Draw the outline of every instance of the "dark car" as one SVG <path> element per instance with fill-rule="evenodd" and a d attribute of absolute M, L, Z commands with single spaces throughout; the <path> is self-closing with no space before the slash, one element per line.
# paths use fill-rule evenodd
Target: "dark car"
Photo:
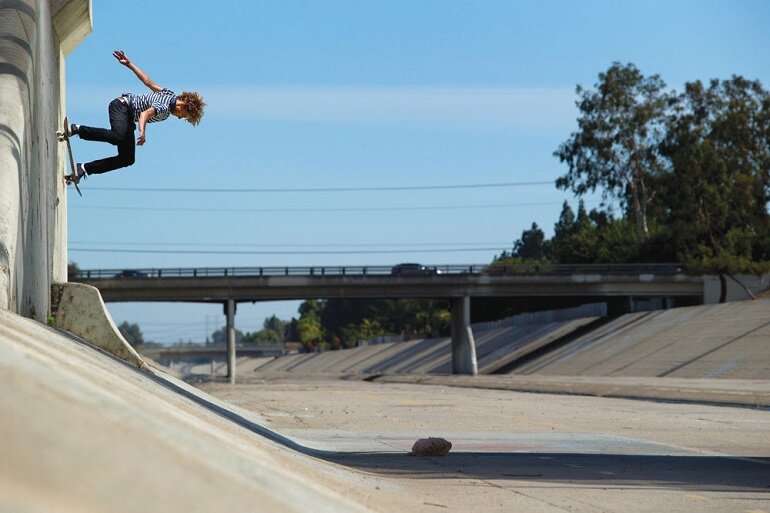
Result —
<path fill-rule="evenodd" d="M 116 274 L 114 278 L 146 278 L 149 276 L 145 273 L 137 270 L 126 269 Z"/>
<path fill-rule="evenodd" d="M 441 271 L 434 267 L 430 267 L 415 263 L 402 263 L 392 267 L 391 272 L 392 275 L 430 275 L 441 274 Z"/>

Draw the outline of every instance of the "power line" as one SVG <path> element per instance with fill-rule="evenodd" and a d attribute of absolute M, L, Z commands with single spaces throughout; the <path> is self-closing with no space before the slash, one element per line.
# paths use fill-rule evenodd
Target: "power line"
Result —
<path fill-rule="evenodd" d="M 250 212 L 259 213 L 306 213 L 335 212 L 414 211 L 449 210 L 488 209 L 556 205 L 561 203 L 555 202 L 533 202 L 529 203 L 482 204 L 472 205 L 447 205 L 425 206 L 401 206 L 379 207 L 312 207 L 290 208 L 231 208 L 167 207 L 143 206 L 91 206 L 87 205 L 79 206 L 72 206 L 73 209 L 94 210 L 110 210 L 170 212 L 211 212 L 244 213 Z"/>
<path fill-rule="evenodd" d="M 207 247 L 222 247 L 281 248 L 312 248 L 327 247 L 340 248 L 344 247 L 357 248 L 394 247 L 438 247 L 454 245 L 459 246 L 483 246 L 506 245 L 511 242 L 486 241 L 478 242 L 420 242 L 398 243 L 375 243 L 371 242 L 365 243 L 251 243 L 228 243 L 216 242 L 212 243 L 190 242 L 173 242 L 135 241 L 131 242 L 121 241 L 69 241 L 74 245 L 89 245 L 134 246 L 150 245 L 188 247 L 192 246 Z"/>
<path fill-rule="evenodd" d="M 295 188 L 172 188 L 136 187 L 89 187 L 89 190 L 98 191 L 150 192 L 164 192 L 219 193 L 309 193 L 332 192 L 357 192 L 425 190 L 470 189 L 521 187 L 547 185 L 553 185 L 554 181 L 533 181 L 531 182 L 509 182 L 441 185 L 391 186 L 341 187 Z"/>
<path fill-rule="evenodd" d="M 499 246 L 494 247 L 460 248 L 421 249 L 377 250 L 329 250 L 307 251 L 277 250 L 259 251 L 217 250 L 169 250 L 149 248 L 143 249 L 99 248 L 89 248 L 71 247 L 67 249 L 72 252 L 101 253 L 159 254 L 204 255 L 338 255 L 361 254 L 393 254 L 416 253 L 440 253 L 463 252 L 476 252 L 499 251 L 507 249 Z"/>

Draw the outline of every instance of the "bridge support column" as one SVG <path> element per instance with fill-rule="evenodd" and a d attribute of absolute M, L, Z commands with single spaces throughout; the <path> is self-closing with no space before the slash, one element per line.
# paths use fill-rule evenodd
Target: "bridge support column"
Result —
<path fill-rule="evenodd" d="M 235 376 L 236 372 L 235 368 L 236 358 L 235 335 L 234 318 L 236 310 L 235 300 L 231 299 L 228 299 L 225 304 L 226 324 L 227 348 L 227 375 L 231 384 L 235 384 Z"/>
<path fill-rule="evenodd" d="M 475 347 L 475 343 L 470 325 L 470 297 L 466 296 L 465 297 L 453 298 L 451 302 L 452 306 L 451 319 L 452 351 L 452 372 L 455 374 L 478 375 L 477 364 Z"/>

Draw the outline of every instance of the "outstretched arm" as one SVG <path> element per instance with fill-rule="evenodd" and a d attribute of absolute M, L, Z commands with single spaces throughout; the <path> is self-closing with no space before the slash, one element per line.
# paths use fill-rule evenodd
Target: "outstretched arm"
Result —
<path fill-rule="evenodd" d="M 158 92 L 164 89 L 163 87 L 153 82 L 146 73 L 145 73 L 129 60 L 123 51 L 119 50 L 113 51 L 113 56 L 123 65 L 132 70 L 139 79 L 144 84 L 153 91 Z"/>

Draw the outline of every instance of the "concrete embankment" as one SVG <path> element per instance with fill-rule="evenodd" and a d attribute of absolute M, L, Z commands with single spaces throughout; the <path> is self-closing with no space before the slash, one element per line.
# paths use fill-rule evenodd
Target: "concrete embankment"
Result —
<path fill-rule="evenodd" d="M 142 371 L 71 335 L 0 309 L 0 405 L 0 511 L 105 511 L 114 512 L 157 511 L 171 512 L 216 511 L 365 511 L 342 496 L 356 477 L 256 434 L 247 426 L 260 424 L 258 415 L 240 411 L 161 373 Z"/>
<path fill-rule="evenodd" d="M 770 299 L 628 314 L 614 319 L 581 318 L 538 321 L 474 331 L 482 376 L 477 377 L 448 375 L 450 351 L 448 338 L 384 344 L 316 354 L 289 355 L 258 364 L 242 361 L 243 373 L 256 376 L 307 375 L 374 380 L 382 382 L 418 383 L 525 391 L 732 404 L 755 407 L 770 407 Z"/>

